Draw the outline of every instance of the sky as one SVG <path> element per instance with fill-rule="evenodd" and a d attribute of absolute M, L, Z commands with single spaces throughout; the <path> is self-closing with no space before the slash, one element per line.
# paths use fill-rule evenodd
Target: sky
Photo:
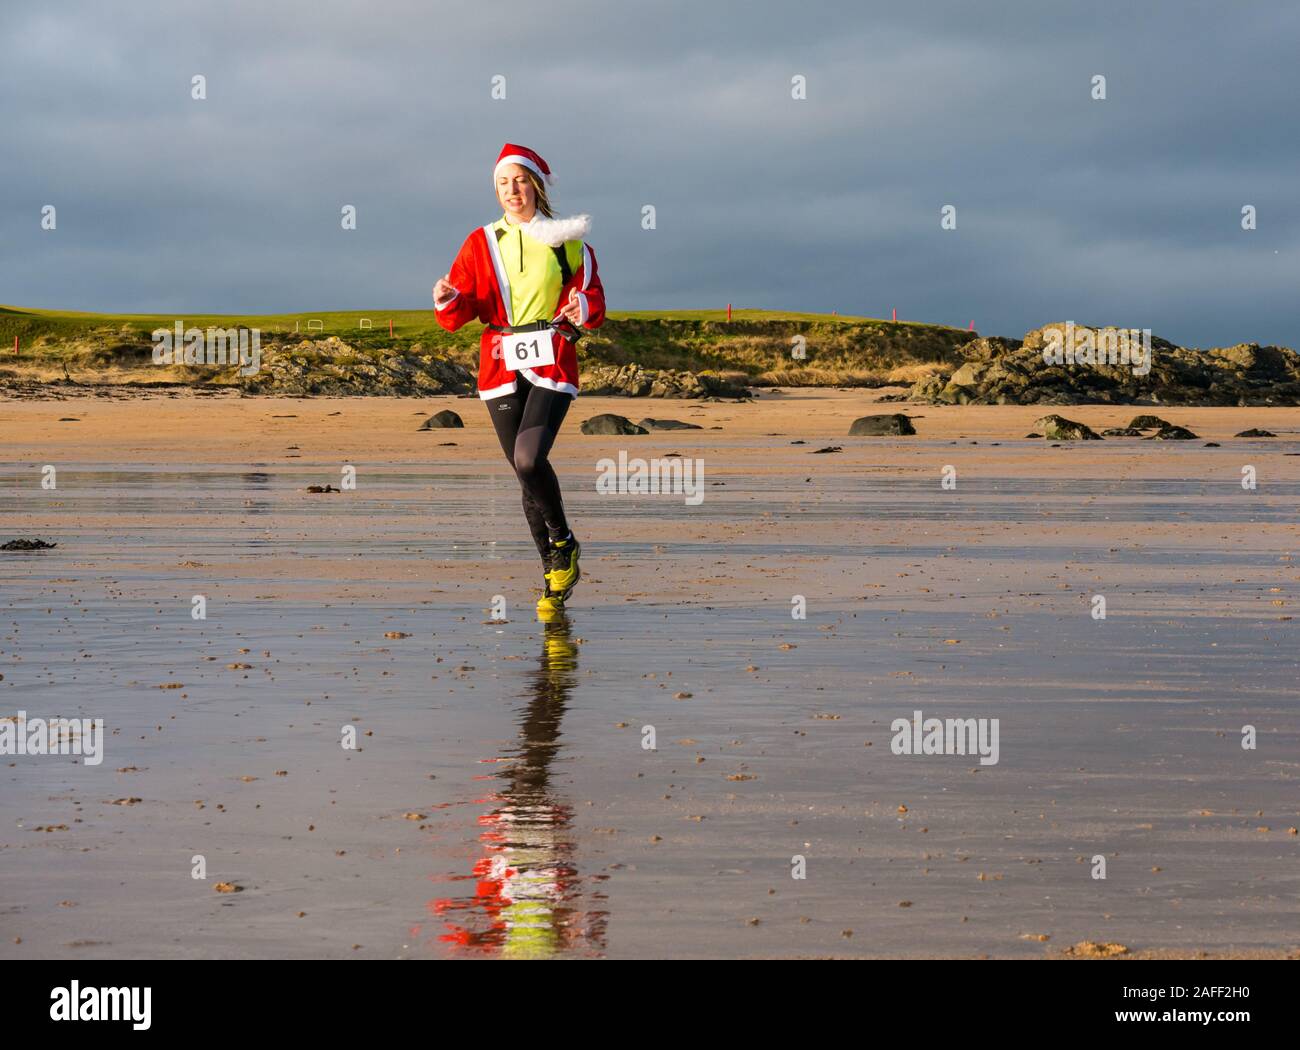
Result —
<path fill-rule="evenodd" d="M 5 0 L 0 18 L 0 304 L 111 312 L 246 313 L 430 308 L 430 291 L 471 229 L 500 217 L 490 179 L 496 156 L 507 140 L 537 149 L 554 170 L 557 215 L 586 214 L 611 310 L 754 308 L 859 314 L 949 324 L 1014 337 L 1051 320 L 1148 329 L 1183 346 L 1273 343 L 1300 348 L 1300 62 L 1300 4 L 1188 0 L 933 2 L 574 3 L 280 2 Z M 356 230 L 341 228 L 343 206 L 356 207 Z M 192 98 L 193 76 L 206 77 L 206 99 Z M 956 229 L 941 228 L 944 206 L 956 208 Z M 55 206 L 55 229 L 41 229 L 44 206 Z M 1244 206 L 1255 208 L 1255 230 L 1241 228 Z M 1105 99 L 1093 98 L 1095 76 L 1105 76 Z M 496 76 L 505 77 L 505 98 L 491 97 Z"/>

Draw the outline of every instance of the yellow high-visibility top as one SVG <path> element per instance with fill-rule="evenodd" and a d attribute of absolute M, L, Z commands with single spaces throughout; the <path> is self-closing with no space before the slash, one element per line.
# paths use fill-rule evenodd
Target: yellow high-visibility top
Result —
<path fill-rule="evenodd" d="M 512 326 L 522 326 L 539 320 L 550 321 L 555 316 L 563 284 L 562 273 L 554 248 L 530 236 L 520 225 L 510 223 L 504 215 L 489 228 L 495 242 L 510 291 Z M 571 274 L 576 273 L 582 263 L 583 248 L 581 240 L 570 240 L 563 245 Z"/>

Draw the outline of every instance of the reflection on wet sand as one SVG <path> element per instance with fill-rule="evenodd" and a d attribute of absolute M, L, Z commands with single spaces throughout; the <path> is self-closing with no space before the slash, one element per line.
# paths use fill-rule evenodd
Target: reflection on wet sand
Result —
<path fill-rule="evenodd" d="M 508 958 L 542 958 L 565 952 L 601 951 L 604 947 L 607 912 L 598 908 L 584 909 L 584 888 L 592 904 L 603 905 L 605 896 L 589 890 L 577 870 L 571 830 L 572 806 L 555 794 L 551 779 L 552 764 L 560 752 L 561 720 L 576 678 L 578 648 L 572 639 L 570 622 L 564 616 L 543 625 L 543 646 L 538 667 L 529 676 L 530 698 L 521 713 L 518 744 L 498 759 L 501 788 L 480 801 L 493 807 L 478 819 L 484 830 L 479 837 L 484 854 L 473 866 L 473 875 L 448 875 L 449 882 L 474 881 L 473 894 L 429 901 L 429 913 L 442 919 L 446 929 L 437 939 L 451 945 L 453 953 Z M 586 883 L 601 881 L 606 875 L 588 876 Z"/>

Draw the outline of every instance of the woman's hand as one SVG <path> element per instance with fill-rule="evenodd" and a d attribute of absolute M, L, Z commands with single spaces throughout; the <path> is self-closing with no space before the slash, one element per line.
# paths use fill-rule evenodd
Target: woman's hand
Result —
<path fill-rule="evenodd" d="M 443 306 L 458 294 L 457 290 L 448 280 L 449 274 L 445 274 L 437 282 L 432 291 L 432 296 L 436 307 Z"/>
<path fill-rule="evenodd" d="M 576 289 L 571 289 L 569 299 L 561 314 L 565 319 L 575 326 L 580 326 L 581 322 L 581 306 Z"/>

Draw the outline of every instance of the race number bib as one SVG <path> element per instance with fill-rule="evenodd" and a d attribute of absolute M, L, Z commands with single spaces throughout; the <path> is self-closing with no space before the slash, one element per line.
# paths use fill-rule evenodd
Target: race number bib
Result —
<path fill-rule="evenodd" d="M 541 331 L 511 334 L 502 337 L 502 358 L 508 371 L 517 371 L 521 369 L 555 364 L 554 346 L 551 329 Z"/>

